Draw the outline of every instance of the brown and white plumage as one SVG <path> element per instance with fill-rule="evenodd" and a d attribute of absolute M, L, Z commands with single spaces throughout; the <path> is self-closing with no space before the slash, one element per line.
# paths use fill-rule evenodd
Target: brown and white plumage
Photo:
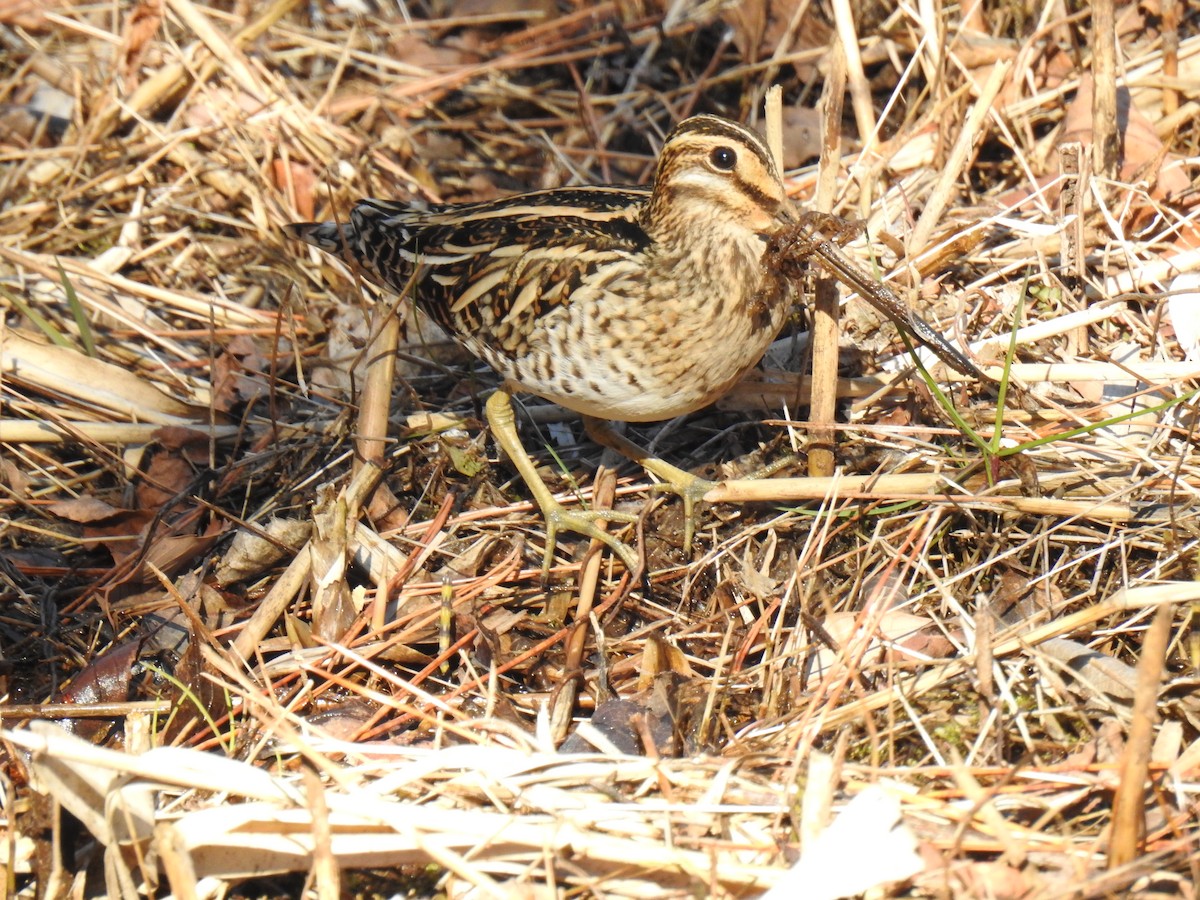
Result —
<path fill-rule="evenodd" d="M 742 125 L 704 114 L 684 120 L 666 138 L 651 187 L 581 187 L 528 193 L 493 202 L 415 209 L 400 203 L 365 199 L 352 208 L 347 222 L 289 225 L 288 234 L 355 262 L 366 277 L 403 292 L 411 287 L 415 302 L 475 354 L 503 374 L 506 383 L 486 403 L 493 434 L 527 483 L 547 519 L 546 569 L 551 561 L 557 531 L 570 529 L 607 543 L 632 570 L 638 562 L 631 549 L 595 525 L 597 519 L 627 519 L 622 514 L 565 510 L 545 486 L 517 437 L 509 392 L 522 389 L 580 412 L 594 437 L 635 459 L 682 495 L 685 505 L 685 543 L 691 543 L 691 507 L 712 485 L 651 456 L 613 433 L 597 431 L 594 420 L 655 421 L 690 412 L 717 399 L 757 363 L 781 327 L 793 298 L 793 285 L 811 257 L 855 287 L 883 313 L 931 347 L 950 366 L 980 378 L 979 370 L 941 335 L 911 314 L 901 300 L 860 271 L 821 232 L 822 217 L 796 213 L 788 201 L 780 175 L 763 140 Z"/>
<path fill-rule="evenodd" d="M 757 362 L 782 325 L 792 296 L 787 282 L 763 271 L 762 259 L 768 236 L 792 216 L 781 178 L 763 141 L 747 128 L 711 115 L 686 119 L 667 136 L 651 187 L 583 187 L 534 192 L 492 202 L 417 209 L 390 201 L 365 200 L 352 207 L 348 222 L 292 225 L 288 234 L 354 260 L 369 277 L 400 291 L 408 285 L 415 266 L 421 267 L 412 291 L 416 303 L 472 352 L 498 370 L 511 385 L 593 417 L 646 422 L 673 417 L 712 403 Z"/>

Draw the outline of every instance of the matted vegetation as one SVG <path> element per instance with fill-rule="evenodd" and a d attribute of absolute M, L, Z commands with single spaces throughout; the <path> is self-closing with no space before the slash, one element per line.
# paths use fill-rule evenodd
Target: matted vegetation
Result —
<path fill-rule="evenodd" d="M 5 752 L 3 855 L 10 892 L 209 895 L 370 895 L 843 896 L 877 886 L 882 896 L 1195 896 L 1199 749 L 1192 605 L 1199 599 L 1194 380 L 1200 373 L 1196 168 L 1200 13 L 1163 3 L 1073 13 L 1055 5 L 884 6 L 779 2 L 642 4 L 485 0 L 348 10 L 332 3 L 0 3 L 0 405 L 0 714 Z M 674 463 L 728 481 L 769 466 L 772 477 L 715 490 L 688 553 L 678 499 L 657 494 L 631 465 L 607 470 L 572 414 L 527 401 L 522 433 L 553 489 L 644 515 L 624 536 L 645 553 L 645 580 L 568 533 L 543 584 L 544 523 L 479 422 L 494 377 L 392 297 L 377 294 L 345 266 L 284 240 L 283 223 L 340 216 L 362 195 L 451 203 L 573 182 L 645 182 L 669 126 L 693 111 L 755 121 L 773 84 L 783 87 L 787 182 L 796 202 L 867 222 L 848 250 L 1007 386 L 912 372 L 897 333 L 853 297 L 844 308 L 837 425 L 809 426 L 803 309 L 757 377 L 708 412 L 629 433 Z M 845 47 L 846 107 L 826 133 L 812 110 L 840 66 L 831 46 Z M 807 467 L 832 434 L 837 475 L 809 479 Z"/>

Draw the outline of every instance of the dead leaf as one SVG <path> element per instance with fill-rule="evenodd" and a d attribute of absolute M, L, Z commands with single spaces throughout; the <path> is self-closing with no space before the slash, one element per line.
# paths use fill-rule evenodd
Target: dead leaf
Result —
<path fill-rule="evenodd" d="M 160 423 L 167 417 L 206 419 L 209 411 L 182 403 L 162 392 L 139 372 L 89 357 L 74 349 L 52 345 L 26 332 L 8 328 L 0 345 L 0 372 L 12 382 L 37 390 L 59 393 L 82 403 L 116 411 L 128 419 Z"/>
<path fill-rule="evenodd" d="M 1192 188 L 1191 181 L 1184 170 L 1178 157 L 1168 152 L 1152 124 L 1137 108 L 1128 89 L 1122 86 L 1117 93 L 1117 116 L 1123 154 L 1118 179 L 1128 182 L 1141 181 L 1151 184 L 1150 197 L 1162 200 L 1170 199 Z M 1086 146 L 1091 146 L 1094 127 L 1092 112 L 1094 81 L 1091 75 L 1085 75 L 1081 80 L 1074 99 L 1069 106 L 1060 131 L 1059 143 L 1078 142 Z"/>
<path fill-rule="evenodd" d="M 745 61 L 753 63 L 773 55 L 787 35 L 789 25 L 802 0 L 742 0 L 726 7 L 720 16 L 733 31 L 733 41 Z M 807 10 L 801 24 L 793 31 L 788 51 L 792 52 L 827 47 L 832 33 L 831 27 L 819 17 L 815 7 Z M 792 63 L 798 76 L 803 82 L 819 75 L 819 63 L 808 60 Z"/>
<path fill-rule="evenodd" d="M 689 679 L 695 677 L 695 672 L 687 661 L 686 655 L 677 647 L 665 641 L 657 635 L 650 635 L 647 639 L 641 662 L 637 687 L 639 692 L 649 690 L 660 675 L 667 673 L 674 673 Z"/>
<path fill-rule="evenodd" d="M 142 640 L 132 640 L 111 648 L 93 659 L 86 667 L 80 670 L 59 698 L 62 703 L 85 705 L 126 702 L 136 698 L 136 683 L 143 673 L 138 664 L 142 647 Z M 66 718 L 61 725 L 64 729 L 88 741 L 94 741 L 112 735 L 116 723 L 108 718 Z"/>
<path fill-rule="evenodd" d="M 65 7 L 65 2 L 55 2 L 55 0 L 0 0 L 0 23 L 34 32 L 42 32 L 56 26 L 45 20 L 45 14 Z"/>
<path fill-rule="evenodd" d="M 441 43 L 432 43 L 414 32 L 406 31 L 395 35 L 390 46 L 390 55 L 397 59 L 403 59 L 406 65 L 425 69 L 435 72 L 450 70 L 479 62 L 478 55 L 465 52 L 462 48 Z"/>
<path fill-rule="evenodd" d="M 882 662 L 889 657 L 895 661 L 912 663 L 914 654 L 917 658 L 938 658 L 948 656 L 954 647 L 929 618 L 892 608 L 881 616 L 876 627 L 876 635 L 862 660 L 863 667 Z M 822 622 L 823 627 L 839 649 L 837 653 L 823 647 L 817 656 L 817 663 L 823 668 L 833 665 L 841 656 L 841 652 L 859 632 L 861 615 L 853 612 L 839 612 L 826 617 Z M 896 648 L 907 650 L 913 655 L 898 653 Z"/>
<path fill-rule="evenodd" d="M 70 500 L 53 502 L 47 505 L 47 510 L 57 517 L 73 522 L 84 524 L 105 521 L 115 517 L 125 515 L 128 511 L 111 505 L 93 496 L 88 496 Z"/>
<path fill-rule="evenodd" d="M 204 455 L 197 457 L 189 453 L 186 457 L 196 462 L 202 462 L 207 456 L 211 437 L 208 432 L 183 426 L 165 426 L 153 431 L 153 438 L 160 446 L 168 450 L 177 451 L 186 448 L 191 451 L 199 451 Z"/>
<path fill-rule="evenodd" d="M 161 0 L 138 0 L 125 21 L 119 55 L 119 71 L 126 90 L 131 92 L 137 85 L 137 73 L 148 45 L 158 32 L 161 26 L 163 15 Z"/>
<path fill-rule="evenodd" d="M 1175 331 L 1176 338 L 1187 359 L 1192 360 L 1200 358 L 1200 273 L 1188 272 L 1176 276 L 1170 283 L 1167 304 L 1168 317 Z"/>
<path fill-rule="evenodd" d="M 354 523 L 348 523 L 346 501 L 329 484 L 320 488 L 319 499 L 313 511 L 314 532 L 309 545 L 312 560 L 311 583 L 312 609 L 311 617 L 313 634 L 327 640 L 339 640 L 350 626 L 356 614 L 350 592 L 347 568 L 352 554 L 349 548 Z"/>
<path fill-rule="evenodd" d="M 296 214 L 300 220 L 310 221 L 315 218 L 316 196 L 316 179 L 312 166 L 300 162 L 275 159 L 272 165 L 272 175 L 276 188 L 290 193 Z"/>
<path fill-rule="evenodd" d="M 24 499 L 29 497 L 29 489 L 33 479 L 23 471 L 9 459 L 0 457 L 0 485 L 6 485 L 12 497 Z"/>
<path fill-rule="evenodd" d="M 116 646 L 98 656 L 76 675 L 70 686 L 63 691 L 61 701 L 65 703 L 90 704 L 127 701 L 132 698 L 133 682 L 137 674 L 136 666 L 141 648 L 141 641 L 133 640 Z"/>
<path fill-rule="evenodd" d="M 213 405 L 224 413 L 268 394 L 270 389 L 267 374 L 270 370 L 270 360 L 260 352 L 254 340 L 247 335 L 238 335 L 233 338 L 214 362 L 212 369 Z"/>
<path fill-rule="evenodd" d="M 140 509 L 149 510 L 157 510 L 187 490 L 196 478 L 193 466 L 174 453 L 162 451 L 153 454 L 149 465 L 137 483 L 135 495 L 135 506 Z"/>
<path fill-rule="evenodd" d="M 261 573 L 287 555 L 294 555 L 311 535 L 311 522 L 292 518 L 276 517 L 268 521 L 261 530 L 267 536 L 245 529 L 239 529 L 214 573 L 215 582 L 225 585 L 246 580 Z"/>
<path fill-rule="evenodd" d="M 154 536 L 144 556 L 141 574 L 145 578 L 150 565 L 167 575 L 172 575 L 179 572 L 198 558 L 208 552 L 225 531 L 225 525 L 221 522 L 212 520 L 203 533 L 158 536 Z"/>
<path fill-rule="evenodd" d="M 600 735 L 620 752 L 629 755 L 637 755 L 642 753 L 642 746 L 633 720 L 642 710 L 639 704 L 632 700 L 612 700 L 599 704 L 588 722 Z M 596 747 L 587 737 L 587 730 L 570 734 L 560 747 L 562 753 L 579 753 L 594 752 Z"/>
<path fill-rule="evenodd" d="M 1136 670 L 1131 666 L 1113 657 L 1066 638 L 1054 638 L 1039 644 L 1039 651 L 1063 664 L 1065 668 L 1076 675 L 1079 690 L 1085 695 L 1091 695 L 1098 691 L 1110 698 L 1126 702 L 1132 700 L 1136 684 Z"/>
<path fill-rule="evenodd" d="M 188 723 L 200 717 L 211 723 L 228 715 L 230 696 L 222 687 L 222 679 L 200 649 L 207 641 L 199 635 L 188 641 L 171 673 L 173 680 L 160 678 L 155 684 L 161 696 L 170 700 L 183 714 L 173 717 L 163 736 L 168 743 L 174 735 L 188 730 Z M 196 606 L 198 599 L 185 594 L 185 583 L 179 586 L 190 606 Z"/>
<path fill-rule="evenodd" d="M 989 608 L 998 619 L 1001 628 L 1019 625 L 1030 628 L 1045 621 L 1063 606 L 1064 600 L 1060 588 L 1044 579 L 1033 582 L 1028 572 L 1009 566 L 1001 566 L 998 578 L 994 583 Z"/>
<path fill-rule="evenodd" d="M 144 564 L 150 564 L 167 574 L 173 574 L 211 548 L 227 526 L 215 519 L 209 522 L 204 532 L 191 534 L 171 534 L 169 526 L 160 522 L 156 510 L 117 510 L 114 516 L 84 523 L 82 540 L 88 546 L 101 545 L 108 551 L 115 563 L 119 564 L 139 556 L 143 565 L 138 577 L 145 577 L 149 571 Z M 151 534 L 149 547 L 145 546 L 147 531 L 152 525 L 156 526 Z"/>
<path fill-rule="evenodd" d="M 808 107 L 790 106 L 784 108 L 782 115 L 783 120 L 782 127 L 784 166 L 788 169 L 796 168 L 820 155 L 822 136 L 822 119 L 818 110 Z"/>

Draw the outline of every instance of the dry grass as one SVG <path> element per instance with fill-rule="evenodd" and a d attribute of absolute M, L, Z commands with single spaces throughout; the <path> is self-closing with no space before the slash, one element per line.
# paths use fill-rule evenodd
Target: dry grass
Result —
<path fill-rule="evenodd" d="M 0 1 L 0 311 L 0 677 L 8 891 L 58 890 L 203 896 L 253 875 L 299 874 L 243 888 L 258 895 L 400 893 L 487 896 L 839 896 L 889 882 L 884 896 L 1195 896 L 1200 709 L 1194 696 L 1198 461 L 1193 438 L 1196 341 L 1181 274 L 1200 267 L 1195 184 L 1199 23 L 1117 10 L 1116 97 L 1085 78 L 1114 68 L 1088 19 L 1007 3 L 967 20 L 937 3 L 897 12 L 776 2 L 760 34 L 758 5 L 480 2 L 352 16 L 328 4 L 26 4 Z M 980 360 L 1015 386 L 998 413 L 996 388 L 937 374 L 946 402 L 907 367 L 900 343 L 853 299 L 845 310 L 835 477 L 804 479 L 806 391 L 787 337 L 763 379 L 736 389 L 718 409 L 636 434 L 673 462 L 725 480 L 770 465 L 776 478 L 719 486 L 692 555 L 681 549 L 679 501 L 653 495 L 640 471 L 595 475 L 596 449 L 561 409 L 529 403 L 524 434 L 557 489 L 639 513 L 651 591 L 569 534 L 547 589 L 538 578 L 544 525 L 480 428 L 480 404 L 495 379 L 410 315 L 400 332 L 391 297 L 372 304 L 348 272 L 282 239 L 283 222 L 340 214 L 360 195 L 455 201 L 580 180 L 644 181 L 665 129 L 692 110 L 756 117 L 768 85 L 784 85 L 790 166 L 811 162 L 823 142 L 795 109 L 816 104 L 833 34 L 854 32 L 834 213 L 866 219 L 870 237 L 849 247 Z M 816 168 L 807 164 L 788 179 L 799 203 L 813 196 Z M 1111 125 L 1125 154 L 1110 172 L 1102 148 Z M 82 832 L 57 829 L 56 803 L 82 822 Z"/>

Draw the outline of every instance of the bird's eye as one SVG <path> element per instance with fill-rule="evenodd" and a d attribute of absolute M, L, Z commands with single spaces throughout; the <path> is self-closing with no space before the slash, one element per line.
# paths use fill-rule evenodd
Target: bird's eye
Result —
<path fill-rule="evenodd" d="M 715 168 L 722 171 L 732 171 L 736 165 L 737 159 L 736 151 L 726 146 L 722 146 L 714 149 L 710 155 L 710 161 Z"/>

